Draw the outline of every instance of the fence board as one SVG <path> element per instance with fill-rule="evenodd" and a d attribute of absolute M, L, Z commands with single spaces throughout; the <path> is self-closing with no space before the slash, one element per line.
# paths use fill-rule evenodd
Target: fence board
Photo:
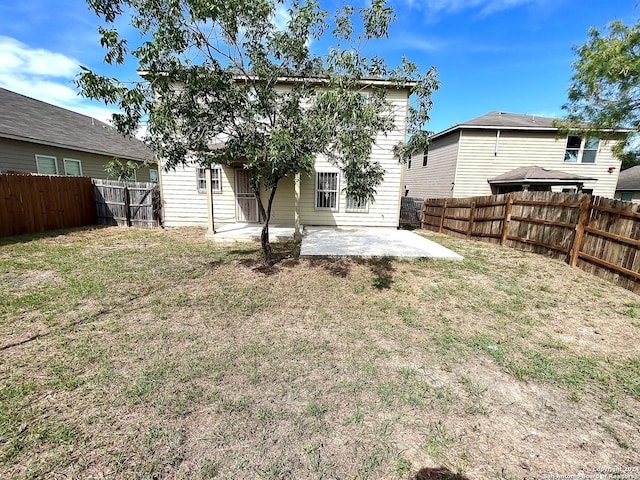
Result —
<path fill-rule="evenodd" d="M 426 199 L 421 206 L 421 220 L 423 228 L 463 238 L 474 238 L 484 241 L 496 242 L 518 249 L 551 255 L 640 294 L 640 256 L 637 251 L 640 244 L 640 205 L 605 198 L 558 192 L 515 192 L 507 195 L 456 199 Z"/>
<path fill-rule="evenodd" d="M 0 178 L 0 237 L 11 236 L 64 228 L 71 228 L 96 224 L 96 212 L 93 200 L 93 188 L 90 178 L 84 177 L 56 176 L 28 174 L 2 174 Z"/>

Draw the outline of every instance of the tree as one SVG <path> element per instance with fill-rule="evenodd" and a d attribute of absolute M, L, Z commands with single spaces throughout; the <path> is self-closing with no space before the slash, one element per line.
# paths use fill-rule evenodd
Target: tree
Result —
<path fill-rule="evenodd" d="M 408 111 L 409 142 L 394 149 L 399 160 L 406 160 L 412 152 L 426 146 L 427 133 L 421 130 L 431 107 L 431 92 L 439 87 L 434 67 L 422 75 L 415 64 L 404 58 L 399 65 L 391 69 L 382 57 L 363 55 L 367 43 L 386 37 L 395 13 L 383 0 L 373 0 L 369 7 L 358 9 L 345 5 L 331 18 L 316 0 L 293 0 L 286 11 L 284 0 L 88 0 L 89 5 L 107 24 L 99 28 L 106 63 L 119 66 L 132 57 L 144 78 L 130 84 L 97 74 L 84 67 L 77 82 L 83 95 L 117 105 L 122 112 L 113 116 L 114 126 L 124 134 L 133 134 L 143 120 L 148 119 L 148 142 L 169 169 L 190 160 L 206 167 L 241 160 L 249 173 L 263 223 L 262 244 L 266 264 L 272 263 L 269 226 L 273 202 L 280 180 L 298 174 L 312 174 L 315 156 L 323 154 L 343 171 L 347 182 L 346 193 L 359 201 L 372 200 L 384 174 L 382 167 L 368 158 L 377 135 L 393 129 L 393 112 L 386 96 L 388 86 L 409 87 L 415 100 Z M 143 40 L 135 49 L 115 26 L 117 19 L 126 15 Z M 334 43 L 323 56 L 314 52 L 329 35 Z M 389 80 L 385 87 L 366 80 L 371 77 L 383 77 Z M 269 192 L 266 206 L 260 196 L 261 188 Z M 285 12 L 286 24 L 276 21 L 276 15 Z M 290 89 L 280 88 L 283 77 L 289 80 Z M 372 93 L 366 99 L 361 93 L 365 87 Z"/>
<path fill-rule="evenodd" d="M 108 177 L 117 180 L 122 181 L 130 179 L 133 176 L 136 169 L 139 168 L 139 164 L 132 161 L 128 161 L 124 164 L 119 158 L 115 158 L 104 165 L 105 170 L 108 175 Z"/>
<path fill-rule="evenodd" d="M 583 45 L 575 49 L 579 59 L 573 63 L 574 72 L 568 94 L 569 101 L 563 108 L 568 112 L 567 121 L 562 124 L 563 130 L 572 130 L 600 137 L 604 135 L 624 137 L 615 147 L 615 152 L 623 162 L 623 168 L 638 164 L 637 146 L 633 144 L 634 135 L 640 131 L 640 24 L 628 27 L 618 20 L 607 25 L 608 32 L 601 33 L 596 27 L 589 30 L 589 40 Z"/>

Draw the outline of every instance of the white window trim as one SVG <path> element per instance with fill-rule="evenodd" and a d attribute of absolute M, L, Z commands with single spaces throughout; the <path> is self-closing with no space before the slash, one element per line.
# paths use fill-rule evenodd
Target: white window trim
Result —
<path fill-rule="evenodd" d="M 37 173 L 42 174 L 40 170 L 40 166 L 38 163 L 39 158 L 46 159 L 51 159 L 54 161 L 55 171 L 55 175 L 59 174 L 58 166 L 57 161 L 57 157 L 48 155 L 41 155 L 37 154 L 35 155 L 36 163 L 36 167 Z"/>
<path fill-rule="evenodd" d="M 598 156 L 600 152 L 601 140 L 597 138 L 598 142 L 596 149 L 587 149 L 585 148 L 587 140 L 591 138 L 595 138 L 597 137 L 588 137 L 576 135 L 568 135 L 565 144 L 564 156 L 565 155 L 564 163 L 571 164 L 576 164 L 595 165 L 597 162 Z M 571 137 L 580 137 L 581 141 L 580 146 L 578 150 L 577 157 L 575 162 L 566 160 L 566 153 L 569 149 L 568 146 L 569 138 Z M 595 151 L 595 156 L 593 162 L 584 162 L 583 160 L 585 151 Z M 577 149 L 573 148 L 570 150 L 574 151 Z"/>
<path fill-rule="evenodd" d="M 340 194 L 340 175 L 338 171 L 332 170 L 317 170 L 314 180 L 315 185 L 314 192 L 314 202 L 315 210 L 326 211 L 339 212 Z M 336 174 L 336 188 L 335 193 L 336 197 L 335 208 L 327 207 L 318 207 L 318 193 L 326 191 L 323 189 L 318 189 L 318 178 L 320 174 Z M 335 190 L 327 190 L 327 192 L 333 193 Z"/>
<path fill-rule="evenodd" d="M 69 158 L 63 158 L 63 164 L 65 175 L 71 175 L 67 173 L 67 162 L 75 162 L 77 163 L 79 168 L 80 174 L 79 176 L 83 176 L 82 165 L 81 160 Z"/>

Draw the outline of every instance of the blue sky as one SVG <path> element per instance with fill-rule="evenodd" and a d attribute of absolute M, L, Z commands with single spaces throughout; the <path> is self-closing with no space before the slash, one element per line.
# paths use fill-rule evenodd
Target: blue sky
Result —
<path fill-rule="evenodd" d="M 619 19 L 628 24 L 635 23 L 640 15 L 640 7 L 635 0 L 391 0 L 397 16 L 388 40 L 376 42 L 371 48 L 393 65 L 405 54 L 425 71 L 432 65 L 437 67 L 442 87 L 433 97 L 434 104 L 428 129 L 436 132 L 494 110 L 545 116 L 560 117 L 572 73 L 571 64 L 576 58 L 572 47 L 585 43 L 589 27 L 603 27 L 612 20 Z M 30 96 L 105 120 L 111 111 L 103 105 L 78 97 L 73 81 L 79 71 L 79 64 L 85 65 L 101 73 L 109 73 L 131 79 L 135 79 L 135 65 L 116 72 L 105 68 L 97 30 L 100 21 L 88 8 L 84 0 L 20 0 L 0 3 L 0 86 Z M 332 10 L 342 2 L 322 0 L 323 7 Z"/>

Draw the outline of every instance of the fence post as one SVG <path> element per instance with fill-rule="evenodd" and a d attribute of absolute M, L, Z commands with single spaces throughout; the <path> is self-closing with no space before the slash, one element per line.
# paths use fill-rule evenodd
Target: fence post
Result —
<path fill-rule="evenodd" d="M 576 267 L 584 236 L 584 227 L 587 225 L 591 199 L 590 195 L 586 195 L 581 199 L 580 206 L 580 211 L 578 221 L 575 227 L 575 233 L 573 243 L 570 251 L 569 266 Z"/>
<path fill-rule="evenodd" d="M 125 222 L 127 227 L 131 227 L 132 223 L 131 222 L 130 201 L 129 188 L 125 185 L 123 192 L 124 193 L 125 215 Z"/>
<path fill-rule="evenodd" d="M 438 233 L 442 233 L 443 229 L 444 219 L 445 221 L 445 215 L 447 206 L 447 202 L 445 199 L 442 208 L 440 221 Z"/>
<path fill-rule="evenodd" d="M 467 235 L 467 239 L 470 239 L 471 237 L 474 220 L 475 214 L 476 202 L 472 200 L 471 204 L 470 213 L 468 222 Z"/>
<path fill-rule="evenodd" d="M 508 237 L 509 225 L 511 217 L 512 206 L 513 202 L 513 198 L 512 194 L 507 194 L 507 200 L 505 206 L 504 218 L 502 228 L 500 245 L 502 246 L 506 245 L 506 242 Z"/>

